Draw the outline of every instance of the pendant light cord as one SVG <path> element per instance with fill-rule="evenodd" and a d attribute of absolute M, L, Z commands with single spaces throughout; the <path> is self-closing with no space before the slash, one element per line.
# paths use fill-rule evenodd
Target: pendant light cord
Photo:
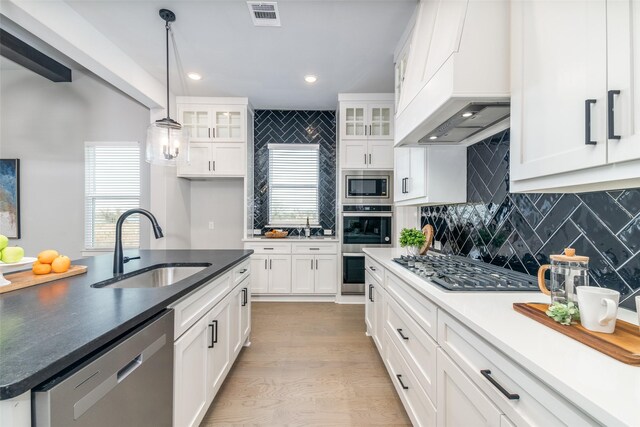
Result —
<path fill-rule="evenodd" d="M 167 103 L 167 119 L 171 118 L 170 117 L 170 102 L 169 95 L 170 91 L 169 86 L 169 36 L 170 26 L 169 21 L 165 21 L 166 37 L 166 85 L 167 89 L 166 93 Z"/>

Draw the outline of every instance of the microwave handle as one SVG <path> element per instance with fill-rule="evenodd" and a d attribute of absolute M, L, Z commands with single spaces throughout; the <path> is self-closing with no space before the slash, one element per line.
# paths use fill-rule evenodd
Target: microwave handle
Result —
<path fill-rule="evenodd" d="M 343 212 L 343 217 L 391 217 L 393 216 L 392 212 L 364 212 L 360 211 L 362 212 Z"/>

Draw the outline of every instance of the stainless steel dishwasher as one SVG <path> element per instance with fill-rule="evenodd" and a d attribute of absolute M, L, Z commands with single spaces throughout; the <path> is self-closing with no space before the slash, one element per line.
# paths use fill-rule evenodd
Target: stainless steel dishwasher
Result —
<path fill-rule="evenodd" d="M 165 311 L 131 331 L 86 361 L 35 389 L 33 395 L 33 425 L 37 427 L 60 427 L 167 426 L 172 424 L 173 390 L 173 311 Z"/>

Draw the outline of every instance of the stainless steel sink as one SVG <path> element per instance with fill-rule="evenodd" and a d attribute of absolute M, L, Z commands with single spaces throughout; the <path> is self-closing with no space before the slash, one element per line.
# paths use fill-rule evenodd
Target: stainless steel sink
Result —
<path fill-rule="evenodd" d="M 139 272 L 133 272 L 122 277 L 110 279 L 92 285 L 92 287 L 101 288 L 159 288 L 169 286 L 201 271 L 211 264 L 188 264 L 172 265 L 164 264 L 162 265 L 154 266 L 147 270 L 143 270 Z"/>

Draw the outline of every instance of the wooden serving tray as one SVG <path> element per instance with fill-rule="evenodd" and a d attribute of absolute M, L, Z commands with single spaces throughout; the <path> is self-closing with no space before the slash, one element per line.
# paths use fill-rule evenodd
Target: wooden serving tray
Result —
<path fill-rule="evenodd" d="M 5 275 L 5 278 L 12 282 L 9 284 L 4 286 L 0 286 L 0 294 L 24 288 L 49 282 L 77 275 L 85 273 L 87 270 L 87 266 L 81 265 L 72 265 L 65 273 L 51 273 L 43 275 L 36 275 L 30 270 L 13 273 Z"/>
<path fill-rule="evenodd" d="M 640 366 L 640 327 L 617 318 L 615 332 L 612 334 L 600 333 L 591 331 L 586 329 L 579 323 L 572 325 L 562 325 L 546 315 L 548 304 L 534 303 L 513 303 L 514 310 L 582 343 L 615 359 L 629 365 Z"/>

